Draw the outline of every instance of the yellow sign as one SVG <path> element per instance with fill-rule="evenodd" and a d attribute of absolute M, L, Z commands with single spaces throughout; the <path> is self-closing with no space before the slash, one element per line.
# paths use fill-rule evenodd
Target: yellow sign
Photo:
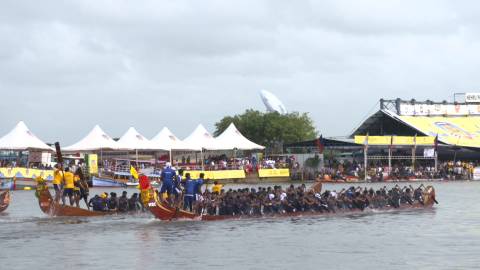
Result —
<path fill-rule="evenodd" d="M 193 171 L 184 171 L 184 176 L 186 173 L 190 173 L 191 178 L 194 179 L 199 178 L 200 173 L 204 172 L 205 176 L 205 179 L 219 180 L 222 179 L 242 179 L 246 177 L 245 175 L 245 171 L 243 170 L 231 170 L 211 171 L 202 171 L 197 170 Z"/>
<path fill-rule="evenodd" d="M 399 116 L 400 119 L 409 125 L 432 137 L 438 136 L 439 141 L 452 145 L 472 147 L 480 147 L 480 116 L 468 116 L 448 117 L 434 116 L 436 117 L 418 116 Z M 417 142 L 418 144 L 418 137 Z"/>
<path fill-rule="evenodd" d="M 290 172 L 289 169 L 260 169 L 259 172 L 259 176 L 260 178 L 275 177 L 288 177 L 290 176 Z"/>
<path fill-rule="evenodd" d="M 89 173 L 92 174 L 98 174 L 98 158 L 97 154 L 88 154 L 88 165 Z"/>
<path fill-rule="evenodd" d="M 49 170 L 33 169 L 27 168 L 16 167 L 12 168 L 0 168 L 0 178 L 13 178 L 34 179 L 37 177 L 41 177 L 44 179 L 49 180 L 53 180 L 53 170 Z"/>
<path fill-rule="evenodd" d="M 416 145 L 433 145 L 436 137 L 428 136 L 416 136 L 418 137 L 410 136 L 368 136 L 368 145 Z M 354 140 L 356 144 L 365 144 L 365 140 L 366 136 L 355 136 Z"/>

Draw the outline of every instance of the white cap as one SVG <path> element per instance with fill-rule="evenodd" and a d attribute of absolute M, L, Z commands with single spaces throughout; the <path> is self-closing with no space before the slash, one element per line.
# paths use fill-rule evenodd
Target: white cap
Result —
<path fill-rule="evenodd" d="M 171 163 L 170 162 L 166 162 L 166 167 L 171 167 Z"/>

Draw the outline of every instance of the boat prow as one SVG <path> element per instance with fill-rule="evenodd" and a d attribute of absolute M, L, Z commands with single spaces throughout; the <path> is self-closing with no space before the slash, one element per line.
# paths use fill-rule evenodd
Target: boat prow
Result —
<path fill-rule="evenodd" d="M 59 216 L 84 217 L 103 216 L 108 215 L 113 213 L 110 212 L 105 212 L 93 211 L 76 207 L 69 206 L 60 204 L 61 203 L 55 201 L 50 192 L 47 186 L 43 184 L 37 184 L 36 194 L 38 198 L 40 209 L 46 214 L 52 216 Z"/>
<path fill-rule="evenodd" d="M 0 194 L 0 212 L 1 212 L 5 211 L 8 207 L 10 203 L 10 194 L 9 190 L 5 190 L 7 191 L 1 191 Z"/>

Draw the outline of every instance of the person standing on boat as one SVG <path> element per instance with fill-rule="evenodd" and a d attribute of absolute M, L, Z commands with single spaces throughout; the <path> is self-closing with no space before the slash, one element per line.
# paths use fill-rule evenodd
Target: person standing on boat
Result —
<path fill-rule="evenodd" d="M 65 167 L 64 180 L 64 186 L 62 198 L 63 205 L 65 205 L 65 197 L 68 196 L 69 198 L 70 205 L 73 206 L 74 201 L 73 200 L 73 195 L 75 186 L 74 183 L 74 174 L 69 171 L 71 170 L 67 167 L 66 169 Z"/>
<path fill-rule="evenodd" d="M 61 185 L 63 181 L 63 170 L 61 170 L 61 166 L 60 164 L 56 164 L 55 166 L 54 177 L 52 182 L 55 192 L 55 201 L 59 201 L 61 195 L 61 191 L 62 189 Z"/>
<path fill-rule="evenodd" d="M 196 194 L 196 189 L 197 185 L 196 181 L 192 180 L 190 176 L 190 173 L 186 173 L 185 178 L 186 178 L 184 182 L 183 181 L 185 193 L 184 196 L 184 210 L 189 210 L 191 213 L 193 210 L 193 206 L 194 198 Z"/>
<path fill-rule="evenodd" d="M 167 192 L 168 198 L 168 200 L 171 204 L 171 195 L 173 192 L 173 182 L 176 175 L 176 171 L 172 169 L 171 164 L 170 162 L 167 162 L 165 168 L 162 170 L 161 175 L 162 187 L 161 185 L 160 194 L 163 201 L 163 194 Z"/>

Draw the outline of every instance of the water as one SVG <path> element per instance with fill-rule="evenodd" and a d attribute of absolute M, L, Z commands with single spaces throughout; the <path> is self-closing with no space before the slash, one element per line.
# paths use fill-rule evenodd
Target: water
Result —
<path fill-rule="evenodd" d="M 93 218 L 49 218 L 41 212 L 32 191 L 14 191 L 12 204 L 0 217 L 0 269 L 154 269 L 344 269 L 478 269 L 480 265 L 480 205 L 477 198 L 480 193 L 480 183 L 472 182 L 434 183 L 440 204 L 429 210 L 419 210 L 391 213 L 365 213 L 346 216 L 314 217 L 206 222 L 185 221 L 181 222 L 164 222 L 156 220 L 149 214 L 141 214 L 133 216 L 113 216 Z M 342 186 L 327 186 L 323 188 L 340 190 Z M 104 190 L 93 190 L 91 194 L 99 192 Z"/>

